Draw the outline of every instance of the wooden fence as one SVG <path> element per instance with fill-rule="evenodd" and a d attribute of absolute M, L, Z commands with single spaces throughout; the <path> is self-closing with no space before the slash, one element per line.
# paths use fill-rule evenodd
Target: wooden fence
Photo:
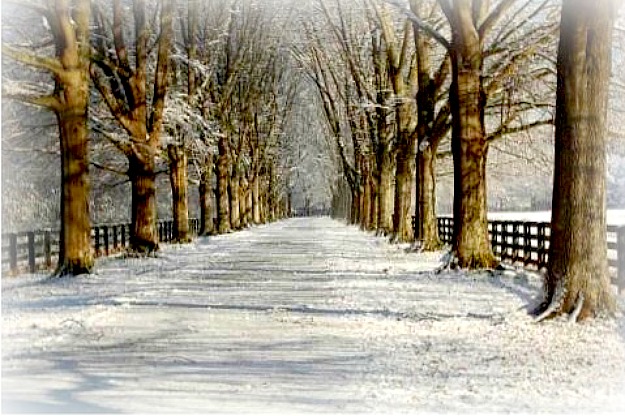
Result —
<path fill-rule="evenodd" d="M 488 228 L 494 254 L 507 263 L 537 269 L 547 265 L 548 259 L 549 243 L 551 232 L 550 223 L 540 222 L 508 221 L 489 221 Z M 622 292 L 625 288 L 625 226 L 608 226 L 607 230 L 609 267 L 613 282 Z M 441 240 L 446 243 L 451 243 L 453 236 L 453 218 L 447 217 L 438 217 L 438 229 Z"/>
<path fill-rule="evenodd" d="M 48 270 L 55 266 L 58 260 L 59 248 L 59 230 L 53 231 L 49 229 L 16 233 L 7 233 L 1 235 L 2 273 L 9 273 L 13 275 L 26 272 L 34 273 L 39 270 Z M 92 245 L 96 257 L 110 255 L 124 250 L 129 245 L 130 233 L 130 223 L 122 224 L 109 224 L 93 226 L 91 230 Z M 157 224 L 159 242 L 170 242 L 173 238 L 173 220 L 159 220 Z M 198 235 L 200 224 L 198 219 L 189 219 L 189 230 L 192 235 Z"/>

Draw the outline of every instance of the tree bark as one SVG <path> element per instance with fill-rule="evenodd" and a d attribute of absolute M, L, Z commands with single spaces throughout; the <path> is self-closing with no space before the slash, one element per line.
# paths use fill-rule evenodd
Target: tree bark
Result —
<path fill-rule="evenodd" d="M 365 230 L 371 230 L 371 215 L 373 200 L 373 192 L 371 180 L 371 175 L 369 169 L 368 161 L 366 161 L 364 156 L 362 157 L 363 169 L 363 177 L 364 181 L 363 188 L 363 193 L 361 211 L 361 227 Z"/>
<path fill-rule="evenodd" d="M 608 273 L 606 233 L 606 122 L 609 82 L 611 67 L 611 51 L 612 31 L 617 10 L 617 2 L 610 0 L 585 1 L 581 0 L 568 0 L 563 2 L 557 65 L 558 70 L 555 145 L 555 165 L 549 261 L 545 285 L 546 295 L 545 302 L 539 310 L 541 319 L 560 314 L 572 314 L 573 318 L 582 320 L 604 312 L 614 312 L 615 304 Z"/>
<path fill-rule="evenodd" d="M 414 238 L 412 226 L 412 221 L 411 202 L 412 192 L 415 187 L 415 141 L 411 138 L 404 138 L 403 142 L 398 149 L 396 163 L 396 172 L 395 197 L 393 225 L 395 238 L 397 242 L 411 242 Z"/>
<path fill-rule="evenodd" d="M 240 195 L 239 176 L 236 172 L 233 172 L 229 179 L 230 193 L 230 225 L 233 230 L 237 230 L 241 229 Z M 236 168 L 232 169 L 236 171 Z"/>
<path fill-rule="evenodd" d="M 357 189 L 352 189 L 352 203 L 350 223 L 354 225 L 360 224 L 360 212 L 362 193 L 359 188 L 355 188 Z"/>
<path fill-rule="evenodd" d="M 91 226 L 89 214 L 89 174 L 87 118 L 88 76 L 84 68 L 71 77 L 75 82 L 67 80 L 64 84 L 65 108 L 57 116 L 60 133 L 60 142 L 62 166 L 61 201 L 61 227 L 59 260 L 55 275 L 59 276 L 68 275 L 77 275 L 91 272 L 94 264 L 91 246 Z"/>
<path fill-rule="evenodd" d="M 167 149 L 170 162 L 170 183 L 172 192 L 173 224 L 173 242 L 186 243 L 190 241 L 189 230 L 188 197 L 188 189 L 187 172 L 188 160 L 184 146 L 175 144 L 170 144 Z"/>
<path fill-rule="evenodd" d="M 223 234 L 231 231 L 230 214 L 229 178 L 230 175 L 229 170 L 230 166 L 229 161 L 229 148 L 228 139 L 224 137 L 221 137 L 218 142 L 218 146 L 219 154 L 216 168 L 217 172 L 217 229 L 219 234 Z"/>
<path fill-rule="evenodd" d="M 213 174 L 212 162 L 209 167 L 205 165 L 200 177 L 199 192 L 200 218 L 200 235 L 204 236 L 213 234 L 215 226 L 213 218 L 214 210 L 214 195 L 212 182 Z"/>
<path fill-rule="evenodd" d="M 253 180 L 252 185 L 252 211 L 253 221 L 256 225 L 261 223 L 261 206 L 260 183 L 260 177 L 258 173 L 256 173 Z"/>
<path fill-rule="evenodd" d="M 436 213 L 436 186 L 435 177 L 436 147 L 429 146 L 418 153 L 418 169 L 419 173 L 417 176 L 419 179 L 417 203 L 418 207 L 417 211 L 416 224 L 418 232 L 418 238 L 421 242 L 421 249 L 425 251 L 432 251 L 440 249 L 442 245 L 438 232 L 438 225 Z"/>
<path fill-rule="evenodd" d="M 245 174 L 241 174 L 239 180 L 239 194 L 240 207 L 241 227 L 244 228 L 248 226 L 249 224 L 248 195 L 248 182 Z"/>
<path fill-rule="evenodd" d="M 393 226 L 394 198 L 394 164 L 391 156 L 389 152 L 385 152 L 380 159 L 380 164 L 378 170 L 379 174 L 377 194 L 378 202 L 378 228 L 384 235 L 388 235 L 392 232 Z"/>

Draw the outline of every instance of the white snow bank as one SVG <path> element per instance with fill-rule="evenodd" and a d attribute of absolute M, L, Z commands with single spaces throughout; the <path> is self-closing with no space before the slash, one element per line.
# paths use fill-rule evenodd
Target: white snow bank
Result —
<path fill-rule="evenodd" d="M 434 275 L 441 254 L 412 254 L 379 238 L 325 218 L 291 220 L 179 246 L 166 246 L 156 259 L 98 259 L 98 275 L 48 281 L 41 275 L 2 280 L 2 404 L 4 412 L 138 412 L 142 413 L 275 412 L 374 412 L 378 414 L 404 412 L 555 412 L 559 413 L 618 412 L 625 410 L 625 319 L 576 324 L 558 321 L 535 325 L 525 311 L 540 295 L 540 283 L 533 275 L 496 276 L 450 272 Z"/>

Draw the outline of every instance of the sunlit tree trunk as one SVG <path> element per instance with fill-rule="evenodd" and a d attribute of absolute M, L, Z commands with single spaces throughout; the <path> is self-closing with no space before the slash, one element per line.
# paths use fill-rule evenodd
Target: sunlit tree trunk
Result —
<path fill-rule="evenodd" d="M 131 222 L 131 229 L 130 244 L 133 250 L 138 253 L 149 253 L 155 251 L 158 247 L 158 235 L 156 231 L 156 219 L 157 215 L 156 206 L 155 159 L 152 148 L 145 147 L 141 156 L 131 155 L 129 159 L 129 176 L 131 184 L 132 193 Z"/>
<path fill-rule="evenodd" d="M 540 310 L 540 319 L 561 314 L 571 314 L 574 319 L 583 319 L 614 310 L 615 304 L 608 274 L 606 232 L 606 120 L 611 61 L 612 32 L 619 2 L 612 0 L 597 0 L 593 2 L 582 0 L 564 0 L 560 28 L 560 40 L 557 64 L 558 72 L 556 118 L 554 183 L 549 260 L 546 282 L 546 301 Z"/>
<path fill-rule="evenodd" d="M 59 261 L 55 274 L 60 276 L 65 275 L 75 275 L 92 272 L 93 260 L 90 235 L 91 231 L 89 212 L 89 171 L 87 117 L 89 90 L 89 51 L 85 46 L 89 37 L 90 3 L 84 0 L 77 1 L 75 32 L 71 27 L 70 9 L 67 1 L 56 1 L 57 32 L 53 33 L 57 43 L 57 53 L 63 68 L 63 77 L 57 77 L 56 90 L 58 102 L 57 118 L 60 136 L 61 164 L 61 228 Z"/>

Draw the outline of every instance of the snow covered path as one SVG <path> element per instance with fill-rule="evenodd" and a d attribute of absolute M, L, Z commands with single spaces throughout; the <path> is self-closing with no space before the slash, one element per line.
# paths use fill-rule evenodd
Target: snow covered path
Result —
<path fill-rule="evenodd" d="M 539 283 L 531 277 L 452 273 L 436 275 L 431 272 L 438 264 L 439 255 L 410 253 L 379 238 L 326 218 L 288 220 L 227 235 L 202 239 L 181 247 L 165 246 L 158 258 L 138 259 L 103 258 L 97 261 L 97 276 L 50 280 L 41 275 L 2 280 L 2 411 L 7 412 L 205 413 L 212 412 L 410 412 L 544 412 L 575 413 L 625 411 L 625 319 L 576 325 L 560 321 L 534 325 L 524 309 L 540 295 Z"/>

